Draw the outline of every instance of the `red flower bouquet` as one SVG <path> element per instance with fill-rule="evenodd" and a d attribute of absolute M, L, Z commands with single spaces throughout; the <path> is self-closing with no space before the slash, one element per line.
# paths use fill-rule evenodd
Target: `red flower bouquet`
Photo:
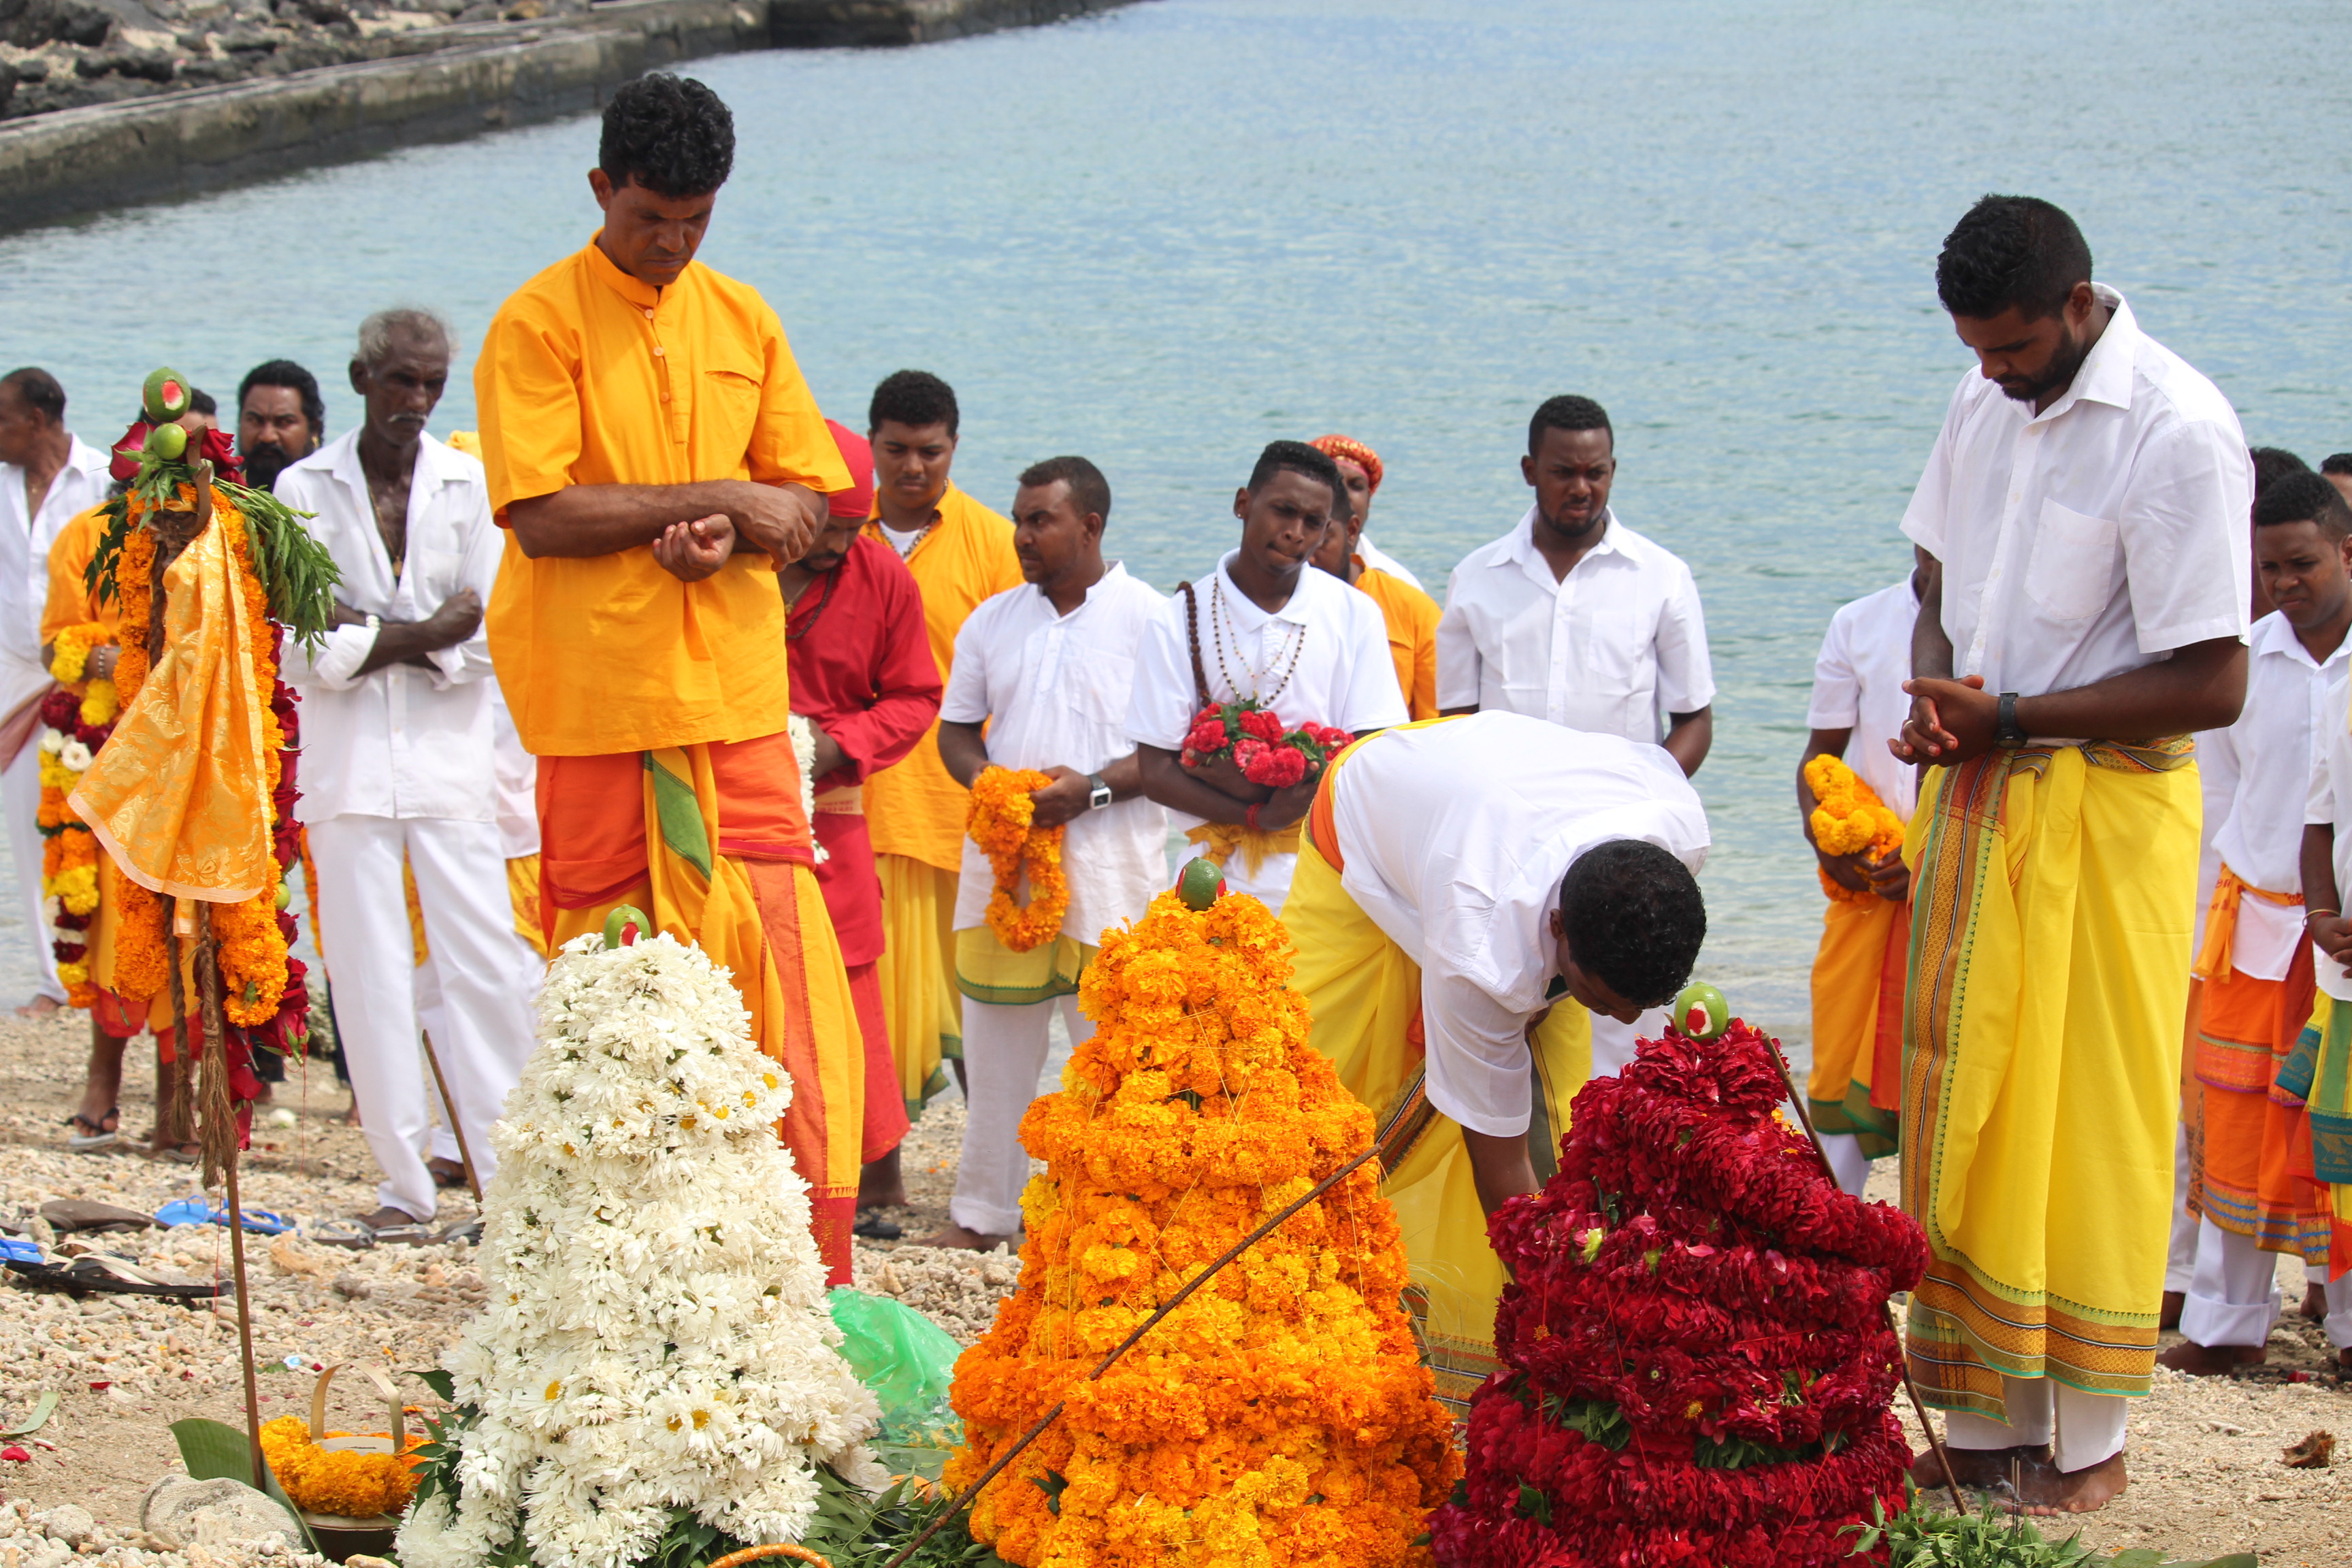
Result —
<path fill-rule="evenodd" d="M 1214 786 L 1237 799 L 1263 803 L 1276 791 L 1317 777 L 1328 759 L 1355 738 L 1350 732 L 1308 721 L 1286 732 L 1279 717 L 1253 700 L 1206 707 L 1194 716 L 1181 755 L 1182 766 L 1204 774 Z"/>
<path fill-rule="evenodd" d="M 1631 1563 L 1785 1568 L 1854 1562 L 1852 1525 L 1902 1510 L 1909 1453 L 1892 1409 L 1902 1354 L 1885 1315 L 1888 1295 L 1916 1284 L 1928 1253 L 1919 1227 L 1896 1210 L 1849 1197 L 1828 1182 L 1808 1141 L 1776 1114 L 1783 1096 L 1769 1038 L 1737 1020 L 1718 1041 L 1702 1045 L 1670 1028 L 1616 1079 L 1595 1080 L 1578 1095 L 1559 1172 L 1541 1192 L 1506 1204 L 1489 1224 L 1496 1250 L 1513 1271 L 1495 1322 L 1499 1369 L 1471 1404 L 1465 1485 L 1432 1521 L 1440 1564 Z M 1885 1563 L 1885 1547 L 1859 1561 Z"/>

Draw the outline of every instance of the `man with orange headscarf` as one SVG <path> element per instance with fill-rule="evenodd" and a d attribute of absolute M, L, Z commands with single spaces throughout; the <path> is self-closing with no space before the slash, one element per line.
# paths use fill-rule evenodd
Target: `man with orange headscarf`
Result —
<path fill-rule="evenodd" d="M 873 461 L 868 442 L 835 421 L 826 422 L 854 479 L 850 489 L 835 492 L 807 554 L 778 574 L 785 603 L 793 710 L 813 731 L 814 831 L 825 855 L 816 872 L 840 943 L 864 1040 L 866 1095 L 861 1158 L 866 1167 L 861 1185 L 877 1194 L 903 1191 L 897 1153 L 910 1123 L 890 1045 L 878 965 L 885 950 L 881 887 L 860 787 L 869 777 L 906 758 L 929 730 L 940 711 L 943 685 L 926 635 L 922 598 L 912 574 L 891 549 L 861 534 L 873 507 Z M 858 1232 L 889 1240 L 898 1228 L 876 1215 L 860 1215 Z"/>
<path fill-rule="evenodd" d="M 1314 565 L 1365 593 L 1381 606 L 1400 689 L 1413 721 L 1437 717 L 1435 632 L 1442 616 L 1438 605 L 1398 563 L 1375 551 L 1362 535 L 1371 500 L 1385 475 L 1382 463 L 1373 449 L 1349 437 L 1335 434 L 1319 437 L 1311 445 L 1333 459 L 1346 485 L 1349 517 L 1336 521 L 1313 559 Z"/>
<path fill-rule="evenodd" d="M 655 73 L 617 89 L 604 109 L 598 165 L 588 176 L 604 222 L 588 246 L 523 284 L 488 326 L 475 377 L 493 516 L 510 530 L 488 620 L 493 658 L 525 749 L 538 757 L 542 884 L 554 941 L 596 931 L 624 904 L 647 912 L 654 927 L 699 944 L 741 989 L 753 1039 L 791 1075 L 793 1098 L 780 1131 L 811 1192 L 813 1231 L 834 1283 L 846 1283 L 863 1114 L 863 1046 L 842 957 L 819 889 L 790 724 L 784 608 L 773 573 L 804 554 L 824 509 L 819 497 L 851 482 L 772 311 L 754 290 L 694 261 L 733 154 L 732 116 L 704 84 Z"/>

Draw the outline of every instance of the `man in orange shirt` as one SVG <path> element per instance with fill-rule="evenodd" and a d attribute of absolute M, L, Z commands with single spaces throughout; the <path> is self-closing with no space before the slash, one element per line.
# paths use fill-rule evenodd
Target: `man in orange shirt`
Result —
<path fill-rule="evenodd" d="M 1383 464 L 1372 448 L 1344 435 L 1321 436 L 1310 444 L 1332 458 L 1345 480 L 1347 518 L 1337 518 L 1313 559 L 1314 564 L 1370 595 L 1381 610 L 1400 687 L 1413 721 L 1436 717 L 1436 628 L 1442 614 L 1434 600 L 1416 584 L 1369 561 L 1361 541 L 1371 499 L 1384 477 Z"/>
<path fill-rule="evenodd" d="M 901 1088 L 912 1115 L 944 1085 L 941 1057 L 961 1058 L 961 1002 L 953 977 L 954 921 L 968 795 L 940 763 L 936 720 L 907 759 L 866 780 L 865 806 L 882 886 L 886 949 L 878 969 Z M 929 373 L 902 369 L 878 384 L 868 409 L 877 506 L 866 536 L 893 548 L 911 570 L 920 592 L 928 636 L 942 682 L 950 677 L 956 635 L 979 603 L 1024 582 L 1009 521 L 955 488 L 949 478 L 959 437 L 959 409 L 951 387 Z M 867 1173 L 863 1203 L 895 1207 L 906 1202 L 894 1152 Z"/>
<path fill-rule="evenodd" d="M 604 222 L 587 247 L 531 279 L 503 304 L 487 331 L 475 374 L 493 515 L 510 531 L 487 618 L 493 658 L 525 749 L 537 756 L 543 900 L 554 941 L 598 930 L 625 903 L 731 970 L 751 1016 L 753 1038 L 791 1075 L 793 1096 L 781 1132 L 811 1191 L 814 1232 L 834 1283 L 846 1283 L 863 1109 L 862 1043 L 840 952 L 822 900 L 791 739 L 784 611 L 774 572 L 807 550 L 829 492 L 851 482 L 774 314 L 754 290 L 693 260 L 733 156 L 732 117 L 713 91 L 698 82 L 656 73 L 622 86 L 607 103 L 592 186 Z"/>

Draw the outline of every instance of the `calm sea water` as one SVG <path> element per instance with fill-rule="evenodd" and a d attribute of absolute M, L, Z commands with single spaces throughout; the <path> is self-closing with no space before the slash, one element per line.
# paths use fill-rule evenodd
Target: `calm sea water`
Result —
<path fill-rule="evenodd" d="M 1705 595 L 1720 689 L 1716 748 L 1698 781 L 1715 824 L 1706 970 L 1745 1011 L 1800 1036 L 1820 903 L 1790 800 L 1811 661 L 1829 612 L 1906 568 L 1895 524 L 1965 357 L 1935 302 L 1930 270 L 1943 232 L 1982 191 L 2027 190 L 2067 205 L 2147 327 L 2222 384 L 2253 439 L 2318 456 L 2352 447 L 2351 13 L 2334 4 L 1844 5 L 1702 0 L 1606 8 L 1512 0 L 1454 4 L 1160 0 L 1078 23 L 909 51 L 737 56 L 693 67 L 733 105 L 741 144 L 704 258 L 766 291 L 825 407 L 856 426 L 874 381 L 908 364 L 945 374 L 965 410 L 958 481 L 1001 508 L 1027 462 L 1066 450 L 1093 456 L 1114 483 L 1113 547 L 1160 586 L 1202 571 L 1234 538 L 1228 501 L 1263 441 L 1343 429 L 1373 444 L 1389 466 L 1370 531 L 1437 587 L 1461 553 L 1510 527 L 1528 502 L 1516 463 L 1534 404 L 1570 390 L 1601 398 L 1618 423 L 1620 514 L 1689 560 Z M 472 340 L 512 287 L 591 235 L 594 122 L 584 120 L 413 153 L 0 241 L 0 360 L 53 366 L 89 438 L 118 432 L 145 370 L 168 360 L 226 397 L 245 366 L 282 353 L 320 371 L 335 430 L 357 412 L 341 377 L 358 316 L 394 301 L 437 306 Z M 0 994 L 26 986 L 18 931 L 0 931 Z M 458 384 L 435 428 L 472 424 L 471 387 Z"/>

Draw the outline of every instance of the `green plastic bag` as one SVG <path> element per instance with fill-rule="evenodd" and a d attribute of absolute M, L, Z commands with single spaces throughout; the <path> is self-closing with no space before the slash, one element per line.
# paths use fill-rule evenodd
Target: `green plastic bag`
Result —
<path fill-rule="evenodd" d="M 845 1338 L 840 1351 L 860 1380 L 876 1394 L 883 1414 L 877 1445 L 887 1449 L 952 1450 L 962 1439 L 962 1425 L 948 1400 L 955 1363 L 962 1349 L 945 1331 L 896 1300 L 842 1287 L 829 1292 L 831 1316 Z"/>

